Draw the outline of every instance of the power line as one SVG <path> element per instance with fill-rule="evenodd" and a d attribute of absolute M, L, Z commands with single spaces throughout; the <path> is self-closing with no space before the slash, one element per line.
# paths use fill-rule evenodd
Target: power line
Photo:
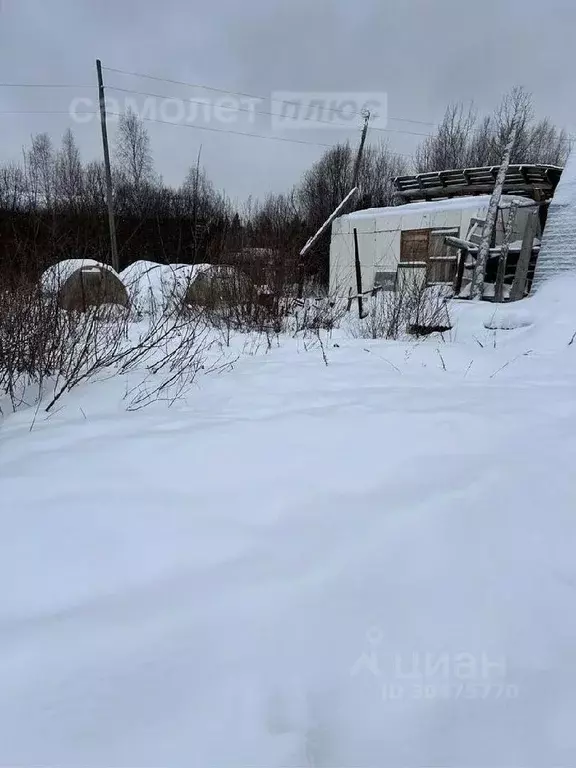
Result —
<path fill-rule="evenodd" d="M 236 95 L 265 101 L 267 97 L 227 90 L 209 86 L 189 83 L 165 78 L 160 78 L 150 75 L 103 67 L 105 70 L 131 76 L 138 77 L 190 87 L 203 89 L 230 95 Z M 80 84 L 21 83 L 0 83 L 0 87 L 9 88 L 53 88 L 92 89 L 94 85 Z M 398 133 L 425 137 L 431 134 L 398 129 L 384 128 L 372 126 L 371 130 L 383 132 Z M 178 98 L 169 96 L 149 93 L 130 89 L 125 89 L 113 86 L 107 86 L 108 89 L 125 92 L 158 97 L 159 98 Z M 435 123 L 403 118 L 390 117 L 387 119 L 402 122 L 406 122 L 435 127 Z M 276 117 L 283 117 L 276 113 L 228 107 L 231 110 L 248 112 Z M 307 120 L 334 126 L 334 122 L 310 117 L 297 118 Z M 271 103 L 283 104 L 293 106 L 301 106 L 295 102 L 275 99 L 270 99 Z M 323 107 L 322 112 L 338 112 L 337 108 Z M 362 113 L 356 112 L 350 112 L 354 116 L 363 117 Z M 187 99 L 192 103 L 204 104 L 204 102 Z M 336 127 L 348 128 L 342 125 Z"/>
<path fill-rule="evenodd" d="M 5 115 L 24 115 L 28 114 L 49 115 L 67 115 L 72 117 L 70 110 L 0 110 L 0 114 Z M 95 115 L 99 112 L 93 111 L 79 111 L 74 113 L 77 115 Z"/>
<path fill-rule="evenodd" d="M 207 131 L 217 133 L 229 134 L 267 140 L 304 145 L 315 146 L 326 148 L 332 148 L 337 145 L 325 143 L 306 141 L 303 140 L 238 131 L 230 129 L 222 129 L 185 123 L 179 123 L 156 118 L 144 117 L 139 118 L 151 122 Z M 0 115 L 65 115 L 73 118 L 69 110 L 0 110 Z M 82 111 L 74 113 L 76 115 L 98 115 L 98 111 Z M 391 151 L 395 155 L 409 158 L 413 157 L 409 154 Z M 124 116 L 123 113 L 107 111 L 109 115 L 120 117 Z"/>
<path fill-rule="evenodd" d="M 219 129 L 206 126 L 202 126 L 185 123 L 181 123 L 173 122 L 156 118 L 144 117 L 139 118 L 151 122 L 165 124 L 182 127 L 219 133 L 223 133 L 262 139 L 315 146 L 331 148 L 335 145 L 330 144 L 300 140 L 274 136 L 237 131 L 230 129 Z M 113 112 L 108 111 L 107 114 L 120 117 L 125 116 L 121 113 Z"/>
<path fill-rule="evenodd" d="M 219 129 L 206 126 L 202 126 L 186 123 L 173 122 L 156 118 L 144 117 L 139 118 L 151 122 L 206 131 L 223 134 L 229 134 L 254 138 L 313 146 L 328 148 L 332 148 L 338 145 L 317 142 L 313 142 L 295 139 L 290 139 L 282 137 L 265 135 L 227 129 Z M 113 112 L 108 111 L 107 114 L 119 117 L 125 116 L 121 113 Z M 402 153 L 392 152 L 393 154 L 409 158 L 413 156 Z"/>
<path fill-rule="evenodd" d="M 330 148 L 335 145 L 323 143 L 306 141 L 273 136 L 268 136 L 261 134 L 256 134 L 228 129 L 218 129 L 206 126 L 201 126 L 183 123 L 177 123 L 161 119 L 145 117 L 140 117 L 140 119 L 152 122 L 178 126 L 201 130 L 205 130 L 218 133 L 225 133 L 256 138 L 272 140 Z M 29 114 L 48 115 L 67 115 L 72 117 L 70 111 L 46 110 L 0 110 L 0 114 L 5 115 L 25 115 Z M 78 115 L 98 115 L 96 111 L 85 111 L 74 113 Z M 119 117 L 124 117 L 123 113 L 108 111 L 108 115 Z"/>
<path fill-rule="evenodd" d="M 208 90 L 224 94 L 242 96 L 248 98 L 262 100 L 267 100 L 269 97 L 230 90 L 166 78 L 159 77 L 142 73 L 132 72 L 103 66 L 103 69 L 107 71 L 134 77 L 139 77 L 160 82 L 165 82 L 177 85 Z M 407 122 L 435 127 L 437 123 L 413 120 L 407 118 L 389 117 L 390 120 L 402 122 Z M 268 99 L 272 102 L 294 106 L 300 106 L 300 103 L 276 99 Z M 337 108 L 330 108 L 326 107 L 324 111 L 331 112 L 338 112 Z M 352 112 L 351 114 L 359 117 L 363 117 L 362 112 Z"/>
<path fill-rule="evenodd" d="M 0 83 L 0 87 L 9 88 L 73 88 L 77 89 L 86 88 L 94 88 L 94 84 L 89 85 L 69 84 L 30 83 L 29 83 Z"/>
<path fill-rule="evenodd" d="M 107 85 L 107 90 L 134 94 L 162 99 L 179 99 L 180 97 L 164 94 L 160 94 L 136 90 Z M 232 107 L 222 106 L 219 108 L 231 111 L 275 117 L 284 117 L 277 113 L 261 110 L 254 110 L 237 106 Z M 289 118 L 292 119 L 301 119 L 328 125 L 334 128 L 342 128 L 356 131 L 358 126 L 353 126 L 337 125 L 331 121 L 318 118 L 304 116 L 301 118 Z M 428 137 L 432 134 L 408 131 L 397 129 L 380 129 L 372 126 L 372 130 L 377 130 L 423 137 Z M 204 101 L 187 98 L 185 102 L 202 105 L 206 105 Z"/>

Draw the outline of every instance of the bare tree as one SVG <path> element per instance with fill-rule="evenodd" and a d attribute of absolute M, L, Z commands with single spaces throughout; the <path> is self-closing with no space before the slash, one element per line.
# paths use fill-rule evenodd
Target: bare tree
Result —
<path fill-rule="evenodd" d="M 72 130 L 68 129 L 62 138 L 62 146 L 57 154 L 55 166 L 56 192 L 59 200 L 70 208 L 77 208 L 81 199 L 83 189 L 83 170 L 79 152 Z"/>
<path fill-rule="evenodd" d="M 13 212 L 19 209 L 22 204 L 26 187 L 24 174 L 21 168 L 15 164 L 11 163 L 0 167 L 0 209 Z"/>
<path fill-rule="evenodd" d="M 103 162 L 99 161 L 91 161 L 84 167 L 82 187 L 84 201 L 89 210 L 103 210 L 106 205 L 106 191 L 105 170 Z"/>
<path fill-rule="evenodd" d="M 494 160 L 493 131 L 493 116 L 485 116 L 479 120 L 473 131 L 468 144 L 465 160 L 461 167 L 480 167 L 492 165 Z"/>
<path fill-rule="evenodd" d="M 360 190 L 359 207 L 384 207 L 392 204 L 395 192 L 393 180 L 397 176 L 405 174 L 408 170 L 406 159 L 392 151 L 386 142 L 380 142 L 376 144 L 372 144 L 365 147 L 360 170 L 359 182 Z"/>
<path fill-rule="evenodd" d="M 39 204 L 51 208 L 54 200 L 55 172 L 55 157 L 51 139 L 47 133 L 40 133 L 32 137 L 31 149 L 24 153 L 26 164 L 26 173 L 31 201 L 35 206 Z"/>
<path fill-rule="evenodd" d="M 118 126 L 116 155 L 121 170 L 129 184 L 138 192 L 144 185 L 152 183 L 154 179 L 153 159 L 150 147 L 150 141 L 148 133 L 141 120 L 133 110 L 129 109 L 120 117 Z"/>
<path fill-rule="evenodd" d="M 317 231 L 352 189 L 356 151 L 349 143 L 335 145 L 326 151 L 319 161 L 309 169 L 296 189 L 295 196 L 301 217 L 305 220 L 309 228 L 309 236 Z M 386 143 L 366 146 L 359 169 L 358 184 L 360 191 L 353 204 L 356 209 L 393 204 L 393 177 L 407 172 L 407 164 L 405 160 L 391 151 Z M 318 272 L 321 282 L 327 282 L 328 258 L 328 237 L 322 237 L 315 248 L 314 253 L 307 257 L 307 262 Z"/>
<path fill-rule="evenodd" d="M 208 177 L 205 170 L 197 165 L 190 167 L 181 188 L 182 193 L 192 204 L 196 203 L 201 208 L 208 208 L 217 199 L 217 194 L 211 181 Z"/>
<path fill-rule="evenodd" d="M 336 145 L 325 152 L 321 159 L 306 172 L 296 192 L 302 214 L 313 229 L 317 229 L 348 193 L 352 182 L 352 172 L 354 160 L 353 151 L 349 143 Z"/>
<path fill-rule="evenodd" d="M 302 215 L 313 229 L 317 229 L 351 190 L 356 152 L 348 142 L 331 147 L 313 167 L 306 172 L 302 181 L 296 190 L 296 198 Z M 406 172 L 407 164 L 405 160 L 391 151 L 386 143 L 366 146 L 359 171 L 359 185 L 361 193 L 357 201 L 357 208 L 388 205 L 392 204 L 394 191 L 392 181 L 395 176 Z"/>
<path fill-rule="evenodd" d="M 471 104 L 467 109 L 462 103 L 449 105 L 435 135 L 426 139 L 417 150 L 415 156 L 416 166 L 419 172 L 454 169 L 469 165 L 470 157 L 470 143 L 477 117 L 476 112 Z"/>
<path fill-rule="evenodd" d="M 531 94 L 521 87 L 516 87 L 505 95 L 493 114 L 479 118 L 473 106 L 466 107 L 460 103 L 449 106 L 436 133 L 424 141 L 418 149 L 415 156 L 416 171 L 423 172 L 499 164 L 505 148 L 514 116 L 518 117 L 517 137 L 511 155 L 511 163 L 536 163 L 564 165 L 569 149 L 569 138 L 565 131 L 557 128 L 546 118 L 536 122 Z"/>
<path fill-rule="evenodd" d="M 259 234 L 261 242 L 257 244 L 264 246 L 268 245 L 276 247 L 282 242 L 293 228 L 301 228 L 301 221 L 295 199 L 294 194 L 271 194 L 266 197 L 262 203 L 257 203 L 250 221 L 252 229 Z"/>

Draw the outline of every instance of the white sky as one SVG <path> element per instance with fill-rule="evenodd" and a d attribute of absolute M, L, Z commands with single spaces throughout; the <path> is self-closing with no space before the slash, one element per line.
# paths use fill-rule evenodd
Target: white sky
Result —
<path fill-rule="evenodd" d="M 74 129 L 85 160 L 101 157 L 99 123 L 74 124 L 68 114 L 4 114 L 9 111 L 53 110 L 67 113 L 73 97 L 96 98 L 94 60 L 100 56 L 105 66 L 269 97 L 275 91 L 356 92 L 386 92 L 390 116 L 430 122 L 439 120 L 449 100 L 474 100 L 480 111 L 489 111 L 509 88 L 519 83 L 533 92 L 538 116 L 548 116 L 571 132 L 576 132 L 573 50 L 576 37 L 576 3 L 572 0 L 485 0 L 480 4 L 465 0 L 293 0 L 289 3 L 266 0 L 212 0 L 203 4 L 179 0 L 0 0 L 0 82 L 68 83 L 86 87 L 66 89 L 0 89 L 0 161 L 19 158 L 22 146 L 34 132 L 48 131 L 56 142 L 70 124 Z M 322 147 L 262 140 L 171 125 L 148 123 L 157 169 L 168 183 L 179 184 L 202 144 L 202 161 L 215 185 L 237 200 L 289 188 L 322 152 Z M 361 120 L 348 129 L 272 130 L 269 117 L 261 116 L 251 125 L 246 114 L 228 113 L 234 123 L 209 122 L 207 126 L 328 144 L 347 138 L 357 141 Z M 187 99 L 218 98 L 217 93 L 107 73 L 107 84 Z M 391 148 L 410 155 L 422 137 L 401 133 L 389 133 Z M 427 125 L 389 120 L 388 127 L 417 133 L 433 130 Z M 278 112 L 279 106 L 264 100 L 258 109 Z M 108 97 L 126 95 L 108 90 Z M 373 140 L 387 135 L 373 132 Z M 143 105 L 145 96 L 133 96 Z"/>

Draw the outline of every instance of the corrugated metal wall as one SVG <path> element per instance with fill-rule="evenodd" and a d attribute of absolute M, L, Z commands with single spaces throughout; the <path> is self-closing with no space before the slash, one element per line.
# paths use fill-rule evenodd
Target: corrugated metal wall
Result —
<path fill-rule="evenodd" d="M 541 249 L 536 268 L 534 284 L 535 288 L 549 277 L 567 271 L 576 271 L 576 147 L 571 153 L 552 201 L 550 205 L 547 222 L 543 236 Z"/>

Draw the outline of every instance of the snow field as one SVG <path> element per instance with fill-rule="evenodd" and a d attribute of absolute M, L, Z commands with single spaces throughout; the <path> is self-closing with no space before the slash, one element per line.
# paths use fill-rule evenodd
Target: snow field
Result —
<path fill-rule="evenodd" d="M 231 372 L 201 377 L 189 399 L 129 413 L 121 405 L 126 383 L 119 377 L 86 383 L 72 392 L 48 419 L 24 410 L 5 419 L 0 437 L 1 550 L 0 647 L 0 758 L 4 764 L 295 766 L 451 765 L 478 766 L 570 764 L 576 755 L 574 687 L 576 682 L 576 621 L 572 611 L 576 578 L 576 487 L 572 479 L 576 447 L 576 344 L 568 344 L 576 330 L 569 283 L 554 281 L 514 308 L 459 303 L 452 308 L 454 328 L 445 341 L 389 342 L 352 339 L 342 332 L 324 336 L 327 366 L 318 347 L 285 338 L 267 353 L 243 354 L 245 340 L 236 336 L 227 354 L 238 359 Z"/>

